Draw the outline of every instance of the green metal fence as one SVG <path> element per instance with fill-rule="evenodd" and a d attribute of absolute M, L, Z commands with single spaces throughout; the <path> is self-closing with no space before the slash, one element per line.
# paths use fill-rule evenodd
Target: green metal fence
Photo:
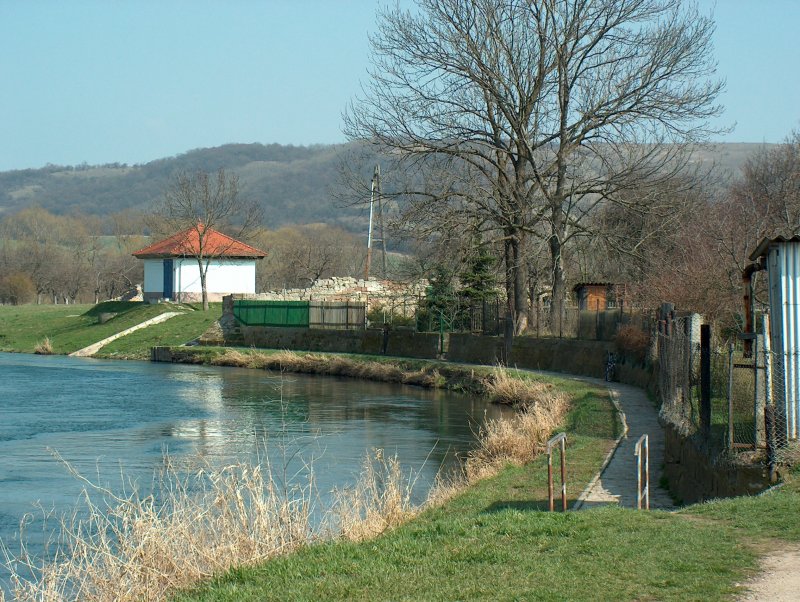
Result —
<path fill-rule="evenodd" d="M 281 301 L 234 300 L 233 312 L 238 321 L 247 326 L 285 327 L 348 330 L 366 328 L 366 304 L 362 302 Z"/>
<path fill-rule="evenodd" d="M 243 324 L 250 326 L 301 327 L 309 327 L 309 301 L 262 301 L 234 300 L 234 316 Z"/>

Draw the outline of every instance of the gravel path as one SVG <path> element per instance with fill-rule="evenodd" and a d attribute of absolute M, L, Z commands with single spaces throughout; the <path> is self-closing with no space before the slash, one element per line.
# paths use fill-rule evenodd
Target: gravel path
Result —
<path fill-rule="evenodd" d="M 751 580 L 743 584 L 749 591 L 738 599 L 742 602 L 793 602 L 800 599 L 800 548 L 795 546 L 775 553 L 769 554 L 762 559 L 761 566 L 762 572 Z"/>

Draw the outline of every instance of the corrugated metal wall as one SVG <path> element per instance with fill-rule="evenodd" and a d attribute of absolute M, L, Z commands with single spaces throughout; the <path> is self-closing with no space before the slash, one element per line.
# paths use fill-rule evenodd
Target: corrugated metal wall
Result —
<path fill-rule="evenodd" d="M 776 378 L 774 383 L 774 392 L 775 402 L 785 411 L 786 435 L 788 439 L 798 439 L 798 416 L 800 416 L 800 366 L 798 348 L 800 344 L 800 242 L 780 242 L 770 247 L 767 260 L 770 304 L 771 342 L 773 351 L 778 354 L 780 365 L 776 367 L 776 377 L 782 372 L 783 378 Z"/>

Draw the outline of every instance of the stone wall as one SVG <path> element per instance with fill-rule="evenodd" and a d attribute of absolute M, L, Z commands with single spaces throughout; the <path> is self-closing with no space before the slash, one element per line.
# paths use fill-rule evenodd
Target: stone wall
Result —
<path fill-rule="evenodd" d="M 694 503 L 712 499 L 757 494 L 770 486 L 769 471 L 765 466 L 759 463 L 748 465 L 730 463 L 723 457 L 711 458 L 697 438 L 683 436 L 672 424 L 665 427 L 665 474 L 668 480 L 670 491 L 685 503 Z"/>
<path fill-rule="evenodd" d="M 365 301 L 369 309 L 380 306 L 386 307 L 395 312 L 407 316 L 413 316 L 416 309 L 419 298 L 424 296 L 428 283 L 425 279 L 411 284 L 371 278 L 367 280 L 348 277 L 333 277 L 326 279 L 321 279 L 308 288 L 286 289 L 250 295 L 237 295 L 237 298 L 255 300 L 308 301 Z"/>

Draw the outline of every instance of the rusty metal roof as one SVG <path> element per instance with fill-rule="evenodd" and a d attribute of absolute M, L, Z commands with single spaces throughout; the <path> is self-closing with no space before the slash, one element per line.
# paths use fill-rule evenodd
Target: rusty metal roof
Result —
<path fill-rule="evenodd" d="M 794 235 L 790 237 L 779 236 L 772 238 L 764 238 L 749 257 L 750 261 L 755 261 L 761 257 L 765 256 L 768 252 L 770 247 L 776 244 L 787 243 L 796 243 L 800 242 L 800 235 Z"/>

